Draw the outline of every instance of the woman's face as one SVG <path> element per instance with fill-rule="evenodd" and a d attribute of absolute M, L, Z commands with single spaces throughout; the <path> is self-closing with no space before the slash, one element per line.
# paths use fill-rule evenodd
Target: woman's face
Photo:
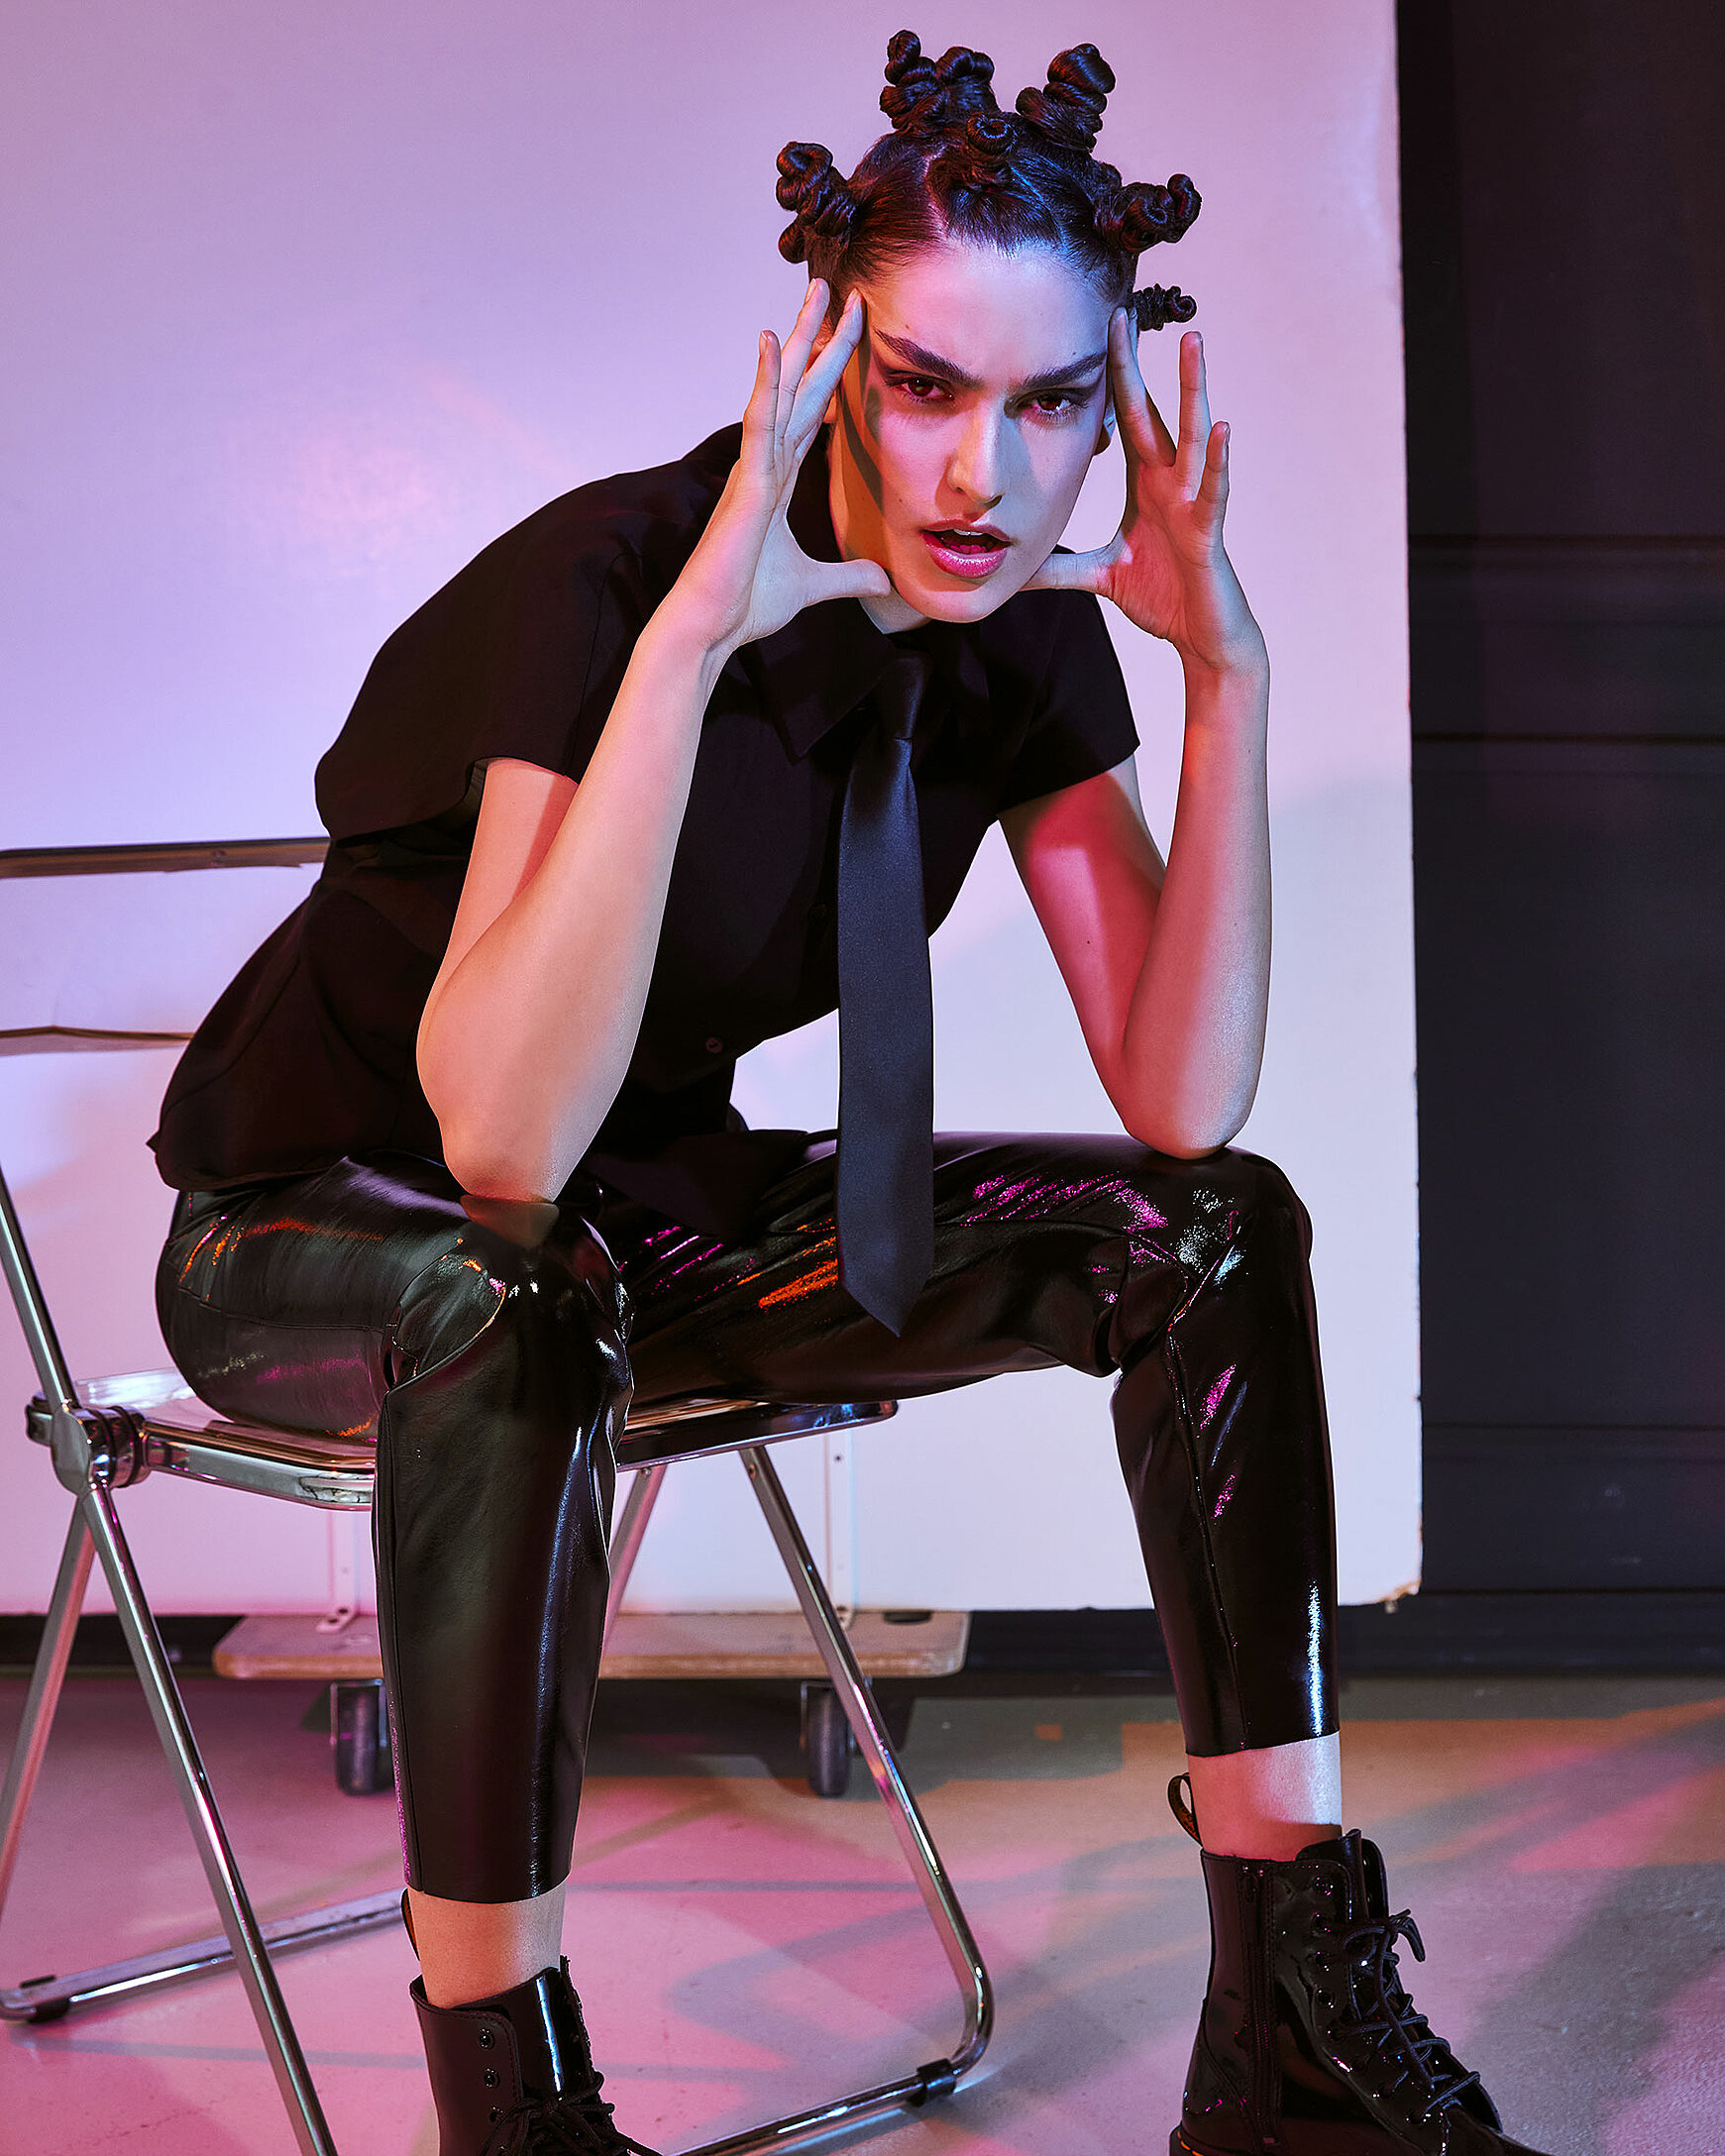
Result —
<path fill-rule="evenodd" d="M 1106 444 L 1108 299 L 1051 250 L 1033 246 L 1008 253 L 948 242 L 918 254 L 857 288 L 865 306 L 864 335 L 838 386 L 829 445 L 832 519 L 842 555 L 879 562 L 892 581 L 894 596 L 863 601 L 878 625 L 891 632 L 925 617 L 961 623 L 986 617 L 1023 587 L 1048 557 L 1068 521 L 1092 457 Z"/>

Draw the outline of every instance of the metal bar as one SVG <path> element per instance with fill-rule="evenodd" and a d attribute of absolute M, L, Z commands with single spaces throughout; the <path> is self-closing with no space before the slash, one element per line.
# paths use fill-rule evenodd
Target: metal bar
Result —
<path fill-rule="evenodd" d="M 919 2109 L 935 2096 L 950 2093 L 951 2079 L 925 2071 L 844 2097 L 722 2139 L 701 2144 L 684 2152 L 684 2156 L 749 2156 L 756 2151 L 786 2152 L 807 2147 L 842 2133 L 854 2133 L 867 2125 L 908 2109 Z"/>
<path fill-rule="evenodd" d="M 74 1506 L 22 1718 L 14 1745 L 4 1790 L 0 1795 L 0 1908 L 3 1912 L 16 1863 L 24 1825 L 48 1744 L 87 1585 L 94 1549 L 80 1510 Z"/>
<path fill-rule="evenodd" d="M 0 1992 L 0 2020 L 44 2021 L 93 2003 L 156 1990 L 184 1979 L 216 1973 L 234 1966 L 233 1950 L 224 1933 L 129 1960 L 36 1981 Z M 399 1890 L 390 1891 L 334 1904 L 262 1926 L 262 1940 L 272 1958 L 312 1946 L 336 1942 L 401 1919 Z"/>
<path fill-rule="evenodd" d="M 240 1876 L 174 1677 L 126 1543 L 110 1489 L 92 1481 L 80 1501 L 162 1747 L 166 1756 L 271 2068 L 303 2156 L 336 2156 L 334 2143 Z"/>
<path fill-rule="evenodd" d="M 608 1641 L 618 1613 L 667 1468 L 662 1464 L 637 1469 L 609 1545 L 610 1580 L 604 1622 L 604 1641 Z"/>
<path fill-rule="evenodd" d="M 993 1986 L 931 1837 L 900 1770 L 883 1722 L 765 1448 L 742 1447 L 740 1455 L 818 1648 L 945 1951 L 964 2000 L 965 2026 L 960 2044 L 943 2064 L 954 2080 L 978 2063 L 989 2039 L 993 2017 Z"/>
<path fill-rule="evenodd" d="M 44 1395 L 51 1408 L 75 1406 L 74 1386 L 3 1174 L 0 1174 L 0 1259 Z"/>
<path fill-rule="evenodd" d="M 330 841 L 320 834 L 313 836 L 216 841 L 196 841 L 0 850 L 0 879 L 192 870 L 255 866 L 301 866 L 323 861 Z"/>

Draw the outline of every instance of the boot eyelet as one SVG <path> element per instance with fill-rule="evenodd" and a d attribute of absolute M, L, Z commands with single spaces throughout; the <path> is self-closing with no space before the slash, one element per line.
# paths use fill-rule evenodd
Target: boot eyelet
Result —
<path fill-rule="evenodd" d="M 478 2033 L 478 2042 L 482 2048 L 490 2048 L 494 2042 L 494 2033 L 489 2027 L 482 2026 Z"/>
<path fill-rule="evenodd" d="M 484 2081 L 486 2088 L 496 2088 L 499 2083 L 499 2077 L 496 2070 L 488 2068 L 485 2070 Z"/>

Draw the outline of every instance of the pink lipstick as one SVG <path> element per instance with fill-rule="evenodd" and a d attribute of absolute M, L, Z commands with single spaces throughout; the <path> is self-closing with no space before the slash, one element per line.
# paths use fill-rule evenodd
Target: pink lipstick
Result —
<path fill-rule="evenodd" d="M 1012 542 L 990 527 L 947 526 L 922 528 L 921 536 L 936 565 L 947 574 L 977 582 L 990 575 L 1001 565 Z"/>

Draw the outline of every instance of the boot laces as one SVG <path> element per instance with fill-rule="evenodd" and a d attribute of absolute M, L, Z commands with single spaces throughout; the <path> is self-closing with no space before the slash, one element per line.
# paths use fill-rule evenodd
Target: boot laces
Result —
<path fill-rule="evenodd" d="M 556 2098 L 527 2100 L 504 2112 L 485 2144 L 480 2156 L 618 2156 L 618 2152 L 629 2152 L 629 2156 L 657 2156 L 622 2133 L 611 2124 L 614 2106 L 600 2097 L 603 2077 L 597 2074 L 588 2090 L 564 2093 Z"/>
<path fill-rule="evenodd" d="M 1406 1939 L 1418 1963 L 1426 1958 L 1420 1931 L 1408 1910 L 1358 1923 L 1344 1930 L 1341 1943 L 1348 1965 L 1349 1991 L 1358 2018 L 1337 2028 L 1340 2035 L 1368 2041 L 1381 2055 L 1402 2061 L 1401 2082 L 1417 2076 L 1427 2089 L 1422 2118 L 1427 2122 L 1458 2102 L 1466 2090 L 1479 2085 L 1479 2075 L 1463 2070 L 1445 2040 L 1433 2031 L 1426 2016 L 1416 2010 L 1400 1977 L 1396 1941 Z M 1360 1978 L 1365 1978 L 1367 1994 L 1362 2009 Z"/>

